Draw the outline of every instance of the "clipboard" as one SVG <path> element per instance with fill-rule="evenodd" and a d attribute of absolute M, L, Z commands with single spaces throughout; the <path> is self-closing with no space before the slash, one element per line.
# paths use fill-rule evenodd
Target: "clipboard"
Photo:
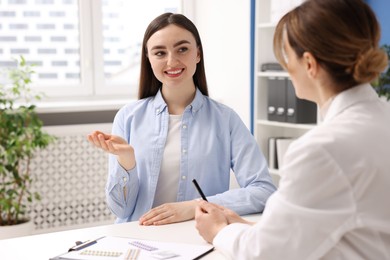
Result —
<path fill-rule="evenodd" d="M 87 241 L 74 247 L 70 248 L 68 252 L 49 259 L 52 260 L 156 260 L 160 259 L 178 260 L 199 259 L 214 250 L 213 246 L 209 244 L 200 245 L 181 243 L 164 242 L 151 240 L 136 239 L 127 237 L 106 236 L 93 240 Z"/>

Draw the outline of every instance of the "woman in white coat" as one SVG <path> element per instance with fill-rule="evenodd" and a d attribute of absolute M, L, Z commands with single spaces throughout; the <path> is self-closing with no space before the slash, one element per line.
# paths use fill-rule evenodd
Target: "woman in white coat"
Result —
<path fill-rule="evenodd" d="M 260 221 L 256 223 L 249 223 L 229 210 L 211 203 L 200 202 L 196 210 L 196 227 L 203 238 L 234 259 L 390 259 L 390 207 L 388 201 L 390 194 L 390 105 L 379 98 L 370 84 L 386 67 L 388 62 L 386 54 L 379 48 L 380 30 L 376 17 L 368 5 L 360 0 L 309 0 L 288 13 L 278 22 L 274 37 L 274 49 L 277 59 L 289 73 L 298 97 L 317 102 L 322 118 L 322 123 L 291 144 L 285 156 L 279 189 L 269 199 Z"/>

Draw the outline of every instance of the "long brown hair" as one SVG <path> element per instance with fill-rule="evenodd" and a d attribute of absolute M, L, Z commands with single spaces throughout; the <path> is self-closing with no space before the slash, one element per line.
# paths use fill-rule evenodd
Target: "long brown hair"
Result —
<path fill-rule="evenodd" d="M 287 31 L 287 40 L 298 57 L 302 57 L 304 52 L 310 52 L 331 76 L 334 82 L 343 84 L 347 88 L 359 84 L 373 81 L 386 67 L 388 62 L 386 53 L 379 48 L 380 32 L 380 27 L 375 15 L 369 6 L 361 0 L 308 0 L 285 15 L 279 22 L 276 28 L 274 38 L 274 49 L 275 55 L 279 62 L 285 67 L 287 66 L 283 56 L 283 32 Z"/>
<path fill-rule="evenodd" d="M 147 42 L 153 34 L 171 24 L 176 25 L 191 32 L 195 39 L 200 53 L 200 60 L 197 64 L 196 72 L 193 76 L 194 83 L 201 92 L 204 95 L 208 96 L 208 91 L 204 65 L 203 53 L 203 49 L 200 37 L 196 27 L 188 18 L 181 14 L 164 13 L 153 20 L 146 29 L 143 40 L 141 58 L 141 66 L 138 97 L 140 99 L 156 95 L 162 84 L 154 75 L 150 62 L 147 56 Z"/>

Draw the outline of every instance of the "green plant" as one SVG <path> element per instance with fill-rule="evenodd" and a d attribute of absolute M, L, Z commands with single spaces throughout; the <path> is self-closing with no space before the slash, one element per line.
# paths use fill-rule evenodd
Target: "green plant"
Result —
<path fill-rule="evenodd" d="M 30 163 L 34 154 L 38 149 L 47 147 L 56 138 L 44 132 L 42 128 L 43 125 L 36 112 L 36 107 L 33 102 L 42 98 L 42 94 L 35 94 L 29 86 L 31 82 L 31 76 L 34 72 L 31 66 L 27 64 L 24 58 L 20 57 L 15 68 L 7 70 L 8 73 L 3 73 L 4 84 L 0 84 L 0 225 L 13 225 L 25 221 L 26 217 L 27 206 L 35 199 L 40 200 L 39 194 L 29 191 L 33 180 L 30 168 Z"/>
<path fill-rule="evenodd" d="M 387 70 L 380 74 L 379 78 L 374 82 L 372 84 L 378 95 L 386 98 L 388 102 L 390 99 L 390 65 L 389 67 L 388 65 Z M 386 44 L 381 47 L 387 52 L 388 59 L 390 60 L 390 45 L 386 45 Z"/>

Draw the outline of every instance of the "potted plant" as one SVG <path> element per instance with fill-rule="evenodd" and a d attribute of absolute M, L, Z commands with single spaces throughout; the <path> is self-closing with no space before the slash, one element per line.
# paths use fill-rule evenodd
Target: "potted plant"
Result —
<path fill-rule="evenodd" d="M 372 83 L 373 86 L 379 96 L 385 98 L 388 102 L 390 99 L 390 65 L 389 67 L 388 65 L 387 70 L 380 74 L 380 75 L 376 81 Z M 390 60 L 390 45 L 386 45 L 386 44 L 381 47 L 387 52 L 388 59 Z"/>
<path fill-rule="evenodd" d="M 40 198 L 38 193 L 31 192 L 30 187 L 33 182 L 33 178 L 30 168 L 30 163 L 36 151 L 46 147 L 56 138 L 44 132 L 42 128 L 43 125 L 36 112 L 36 107 L 33 103 L 41 98 L 43 94 L 35 94 L 29 86 L 31 82 L 31 76 L 34 72 L 31 66 L 27 64 L 24 58 L 20 57 L 15 68 L 7 70 L 8 73 L 3 73 L 2 81 L 4 81 L 0 86 L 0 229 L 4 226 L 18 225 L 29 220 L 27 215 L 28 207 L 34 199 L 39 200 Z M 10 233 L 8 237 L 13 237 Z"/>

